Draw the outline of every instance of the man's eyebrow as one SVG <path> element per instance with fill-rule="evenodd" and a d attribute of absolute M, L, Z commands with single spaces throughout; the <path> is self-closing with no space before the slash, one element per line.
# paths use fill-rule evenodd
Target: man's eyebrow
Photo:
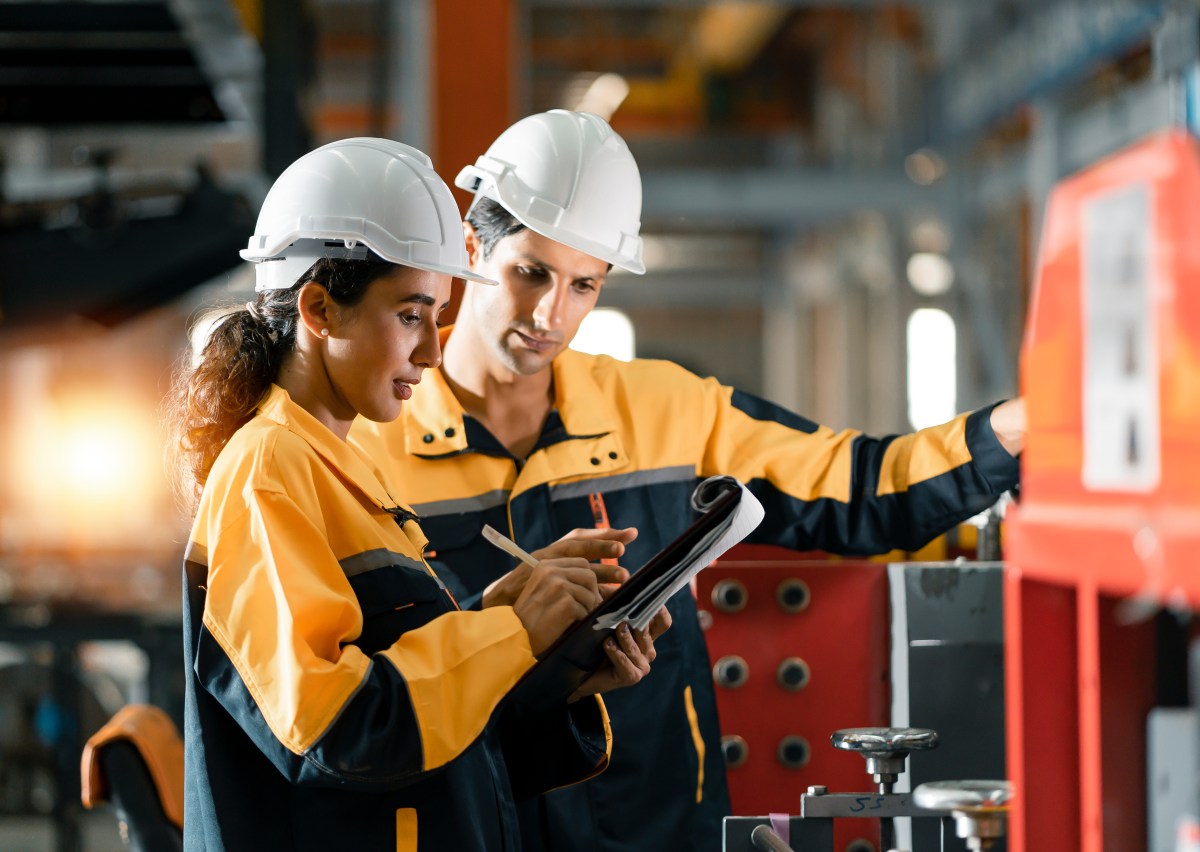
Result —
<path fill-rule="evenodd" d="M 529 264 L 539 266 L 552 273 L 559 272 L 555 267 L 532 255 L 526 254 L 518 254 L 517 259 Z M 575 281 L 592 281 L 597 280 L 599 276 L 593 275 L 583 275 L 572 278 Z"/>
<path fill-rule="evenodd" d="M 518 260 L 534 265 L 542 267 L 551 272 L 557 272 L 556 268 L 537 257 L 529 254 L 519 254 L 517 257 Z"/>

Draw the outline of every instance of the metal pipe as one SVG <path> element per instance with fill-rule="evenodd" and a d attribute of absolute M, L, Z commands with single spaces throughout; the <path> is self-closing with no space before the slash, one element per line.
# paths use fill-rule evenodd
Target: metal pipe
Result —
<path fill-rule="evenodd" d="M 895 845 L 896 838 L 893 818 L 888 817 L 880 818 L 880 848 L 884 850 L 891 850 Z"/>
<path fill-rule="evenodd" d="M 765 852 L 797 852 L 767 825 L 758 825 L 752 831 L 750 837 L 751 842 L 755 849 Z"/>

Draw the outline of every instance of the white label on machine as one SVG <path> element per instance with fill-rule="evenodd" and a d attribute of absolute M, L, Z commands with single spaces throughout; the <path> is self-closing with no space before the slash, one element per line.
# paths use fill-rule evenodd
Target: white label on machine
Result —
<path fill-rule="evenodd" d="M 1090 490 L 1143 492 L 1153 490 L 1160 481 L 1159 350 L 1154 310 L 1154 288 L 1152 197 L 1148 184 L 1136 184 L 1087 201 L 1083 211 L 1082 271 L 1083 355 L 1083 485 Z"/>

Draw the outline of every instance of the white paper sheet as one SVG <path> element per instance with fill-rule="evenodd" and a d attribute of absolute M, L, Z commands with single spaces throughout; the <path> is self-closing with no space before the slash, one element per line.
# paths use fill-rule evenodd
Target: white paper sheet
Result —
<path fill-rule="evenodd" d="M 738 481 L 741 496 L 737 505 L 727 520 L 699 542 L 679 564 L 679 569 L 667 572 L 639 596 L 639 600 L 598 619 L 594 626 L 594 630 L 611 629 L 626 621 L 635 629 L 644 629 L 667 600 L 691 581 L 693 577 L 753 531 L 763 521 L 764 511 L 759 501 Z M 705 480 L 697 486 L 692 497 L 692 506 L 699 511 L 706 511 L 725 491 L 719 489 L 713 497 L 706 499 L 714 483 L 723 480 L 737 482 L 726 476 L 716 476 Z"/>

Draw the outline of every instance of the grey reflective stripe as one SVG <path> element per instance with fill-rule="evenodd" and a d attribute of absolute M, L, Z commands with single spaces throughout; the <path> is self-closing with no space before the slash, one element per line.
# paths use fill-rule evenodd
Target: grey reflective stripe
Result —
<path fill-rule="evenodd" d="M 429 574 L 424 562 L 381 548 L 363 552 L 339 561 L 339 563 L 347 577 L 353 577 L 377 569 L 390 566 L 399 566 L 417 570 L 424 574 Z"/>
<path fill-rule="evenodd" d="M 414 511 L 422 518 L 436 517 L 444 515 L 461 514 L 484 511 L 507 503 L 510 492 L 506 490 L 496 490 L 475 496 L 423 503 L 415 503 L 411 504 Z"/>
<path fill-rule="evenodd" d="M 551 501 L 583 497 L 595 492 L 611 492 L 668 483 L 693 481 L 698 477 L 695 468 L 690 465 L 677 466 L 622 474 L 605 477 L 595 477 L 562 485 L 551 487 Z"/>
<path fill-rule="evenodd" d="M 200 565 L 208 566 L 208 549 L 194 541 L 189 540 L 184 556 L 184 560 Z"/>

